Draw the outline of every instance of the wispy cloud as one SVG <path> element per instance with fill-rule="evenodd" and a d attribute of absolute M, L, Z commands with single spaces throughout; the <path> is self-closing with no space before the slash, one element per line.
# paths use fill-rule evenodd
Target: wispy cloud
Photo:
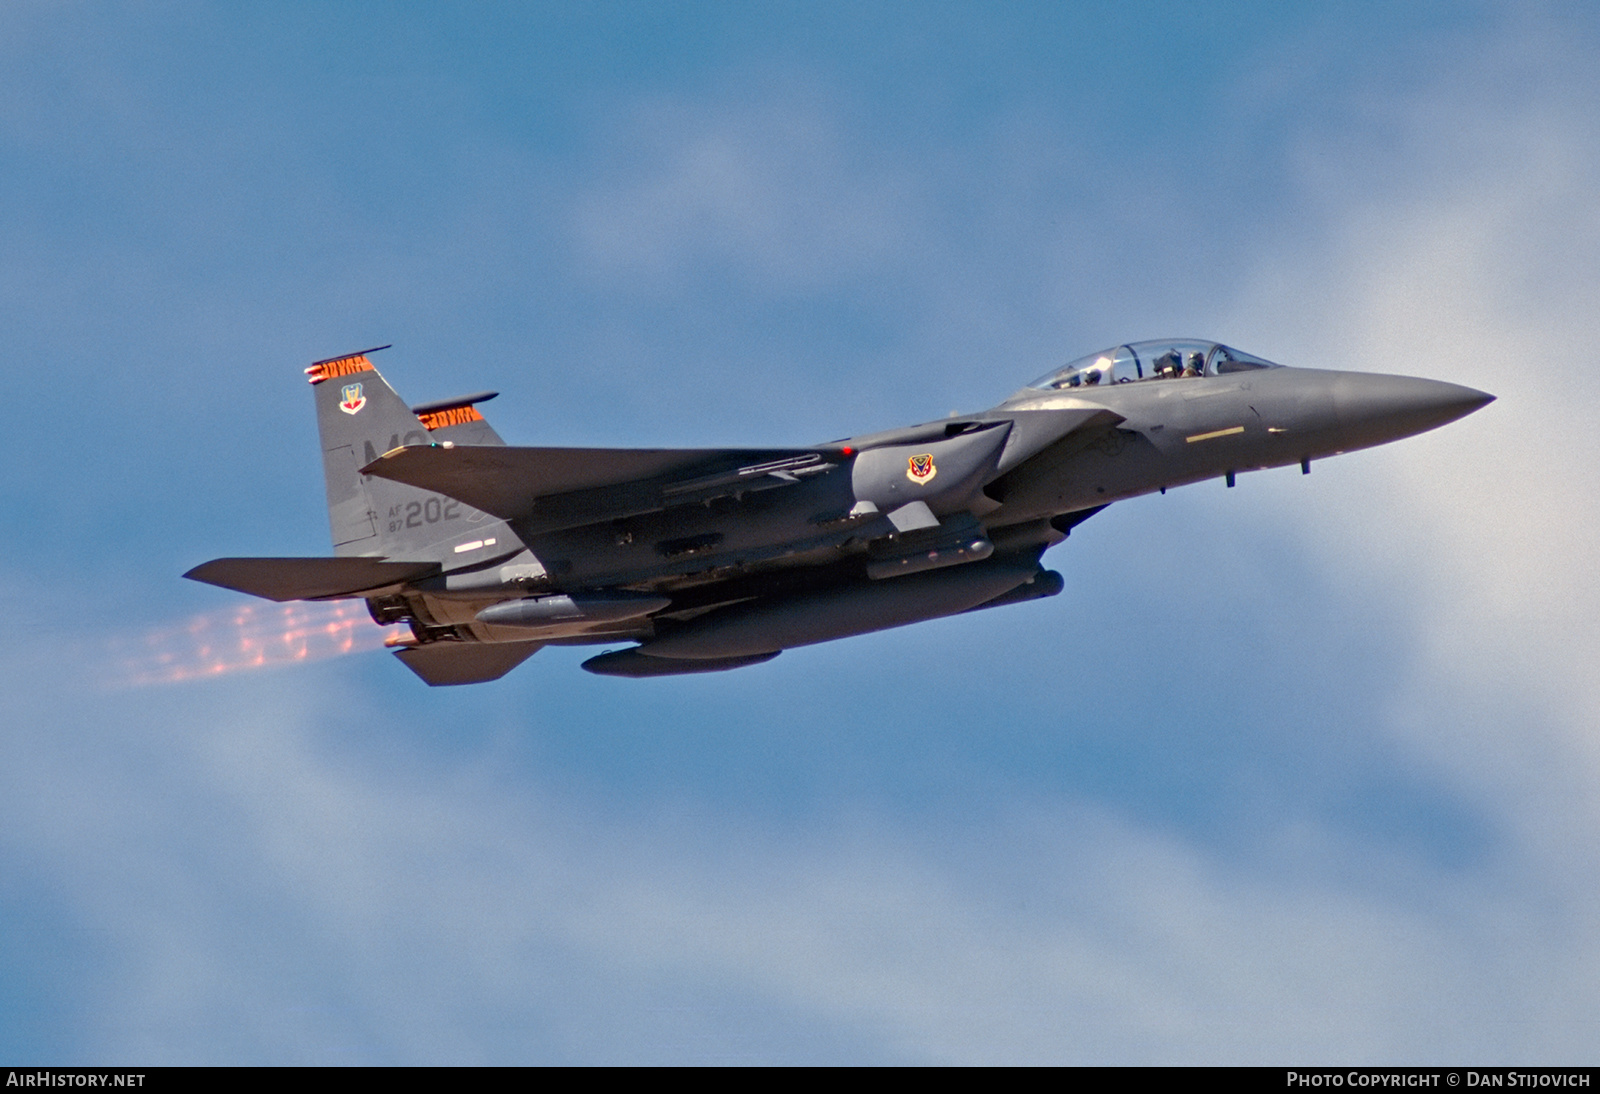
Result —
<path fill-rule="evenodd" d="M 770 292 L 837 290 L 839 285 L 900 264 L 914 241 L 916 206 L 922 204 L 914 175 L 864 151 L 840 131 L 836 111 L 794 96 L 773 97 L 770 92 L 730 110 L 707 113 L 696 104 L 662 101 L 645 104 L 606 138 L 621 151 L 574 210 L 573 231 L 580 258 L 600 276 L 625 279 L 631 287 L 680 291 L 677 274 L 723 263 Z"/>
<path fill-rule="evenodd" d="M 55 864 L 46 872 L 120 957 L 95 984 L 87 1056 L 181 1061 L 259 1059 L 414 1061 L 524 1058 L 692 1060 L 723 1053 L 799 1059 L 818 1044 L 859 1058 L 956 1062 L 1148 1059 L 1282 1062 L 1312 1056 L 1401 1061 L 1427 1050 L 1520 1060 L 1579 1044 L 1596 989 L 1563 934 L 1581 926 L 1559 915 L 1538 944 L 1527 932 L 1525 901 L 1543 901 L 1536 873 L 1418 878 L 1430 901 L 1412 906 L 1314 879 L 1295 883 L 1211 863 L 1199 849 L 1100 810 L 1035 804 L 937 849 L 894 817 L 849 813 L 810 835 L 737 830 L 737 818 L 668 811 L 631 823 L 595 810 L 593 803 L 480 762 L 427 769 L 345 758 L 324 713 L 340 703 L 326 674 L 286 695 L 270 684 L 211 691 L 97 728 L 64 698 L 74 737 L 11 741 L 5 829 Z M 728 998 L 798 1021 L 795 1038 L 758 1027 L 741 1048 L 719 1040 Z M 1303 830 L 1292 855 L 1350 859 L 1364 851 Z M 530 1043 L 502 1032 L 506 1016 L 535 1032 Z"/>

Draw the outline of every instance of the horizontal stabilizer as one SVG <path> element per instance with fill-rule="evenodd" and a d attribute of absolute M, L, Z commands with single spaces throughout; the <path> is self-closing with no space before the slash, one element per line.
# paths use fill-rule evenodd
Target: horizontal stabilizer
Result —
<path fill-rule="evenodd" d="M 496 398 L 499 393 L 494 391 L 485 391 L 466 395 L 414 405 L 410 408 L 413 414 L 421 419 L 425 416 L 476 405 Z"/>
<path fill-rule="evenodd" d="M 779 461 L 819 456 L 816 449 L 607 449 L 532 447 L 428 446 L 397 447 L 361 469 L 363 473 L 454 497 L 472 507 L 508 520 L 529 515 L 539 498 L 638 484 L 656 484 L 749 468 L 757 479 L 768 474 L 763 465 Z"/>
<path fill-rule="evenodd" d="M 399 650 L 396 655 L 429 686 L 451 686 L 486 682 L 501 678 L 540 649 L 542 642 L 490 643 L 436 642 L 428 645 Z"/>
<path fill-rule="evenodd" d="M 184 577 L 275 601 L 334 599 L 354 597 L 389 586 L 431 575 L 439 570 L 439 564 L 430 562 L 397 562 L 361 557 L 336 558 L 226 558 L 213 560 L 191 569 Z"/>

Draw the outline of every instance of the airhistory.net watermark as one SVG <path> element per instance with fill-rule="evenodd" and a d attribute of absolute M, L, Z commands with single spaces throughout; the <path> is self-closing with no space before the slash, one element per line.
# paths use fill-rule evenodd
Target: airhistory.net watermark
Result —
<path fill-rule="evenodd" d="M 23 1070 L 8 1070 L 5 1086 L 9 1088 L 106 1087 L 140 1087 L 144 1085 L 145 1073 L 117 1072 L 87 1072 L 72 1070 L 27 1069 Z"/>

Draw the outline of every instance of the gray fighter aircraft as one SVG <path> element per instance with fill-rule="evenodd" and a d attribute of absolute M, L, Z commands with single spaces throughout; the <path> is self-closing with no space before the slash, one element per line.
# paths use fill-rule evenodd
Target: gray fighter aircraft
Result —
<path fill-rule="evenodd" d="M 1211 341 L 1169 340 L 1123 345 L 1083 358 L 1030 384 L 989 411 L 804 447 L 759 449 L 594 449 L 507 447 L 476 409 L 493 391 L 408 408 L 374 368 L 366 351 L 316 363 L 306 370 L 316 399 L 335 558 L 218 558 L 186 573 L 193 579 L 277 601 L 361 598 L 378 624 L 408 624 L 409 634 L 390 641 L 401 660 L 431 686 L 496 680 L 546 644 L 634 644 L 584 661 L 589 672 L 630 678 L 717 671 L 766 662 L 785 649 L 1055 595 L 1065 582 L 1039 560 L 1075 526 L 1114 501 L 1216 477 L 1299 463 L 1384 443 L 1440 426 L 1486 405 L 1494 397 L 1463 386 L 1409 377 L 1286 368 Z"/>

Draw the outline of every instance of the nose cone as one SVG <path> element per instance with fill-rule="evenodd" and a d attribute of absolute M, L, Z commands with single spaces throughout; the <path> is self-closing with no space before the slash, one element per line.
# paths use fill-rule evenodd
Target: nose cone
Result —
<path fill-rule="evenodd" d="M 1348 436 L 1352 447 L 1383 443 L 1436 428 L 1465 416 L 1493 401 L 1495 396 L 1464 386 L 1438 381 L 1400 376 L 1347 373 L 1340 376 L 1335 388 L 1335 405 L 1342 431 Z"/>

